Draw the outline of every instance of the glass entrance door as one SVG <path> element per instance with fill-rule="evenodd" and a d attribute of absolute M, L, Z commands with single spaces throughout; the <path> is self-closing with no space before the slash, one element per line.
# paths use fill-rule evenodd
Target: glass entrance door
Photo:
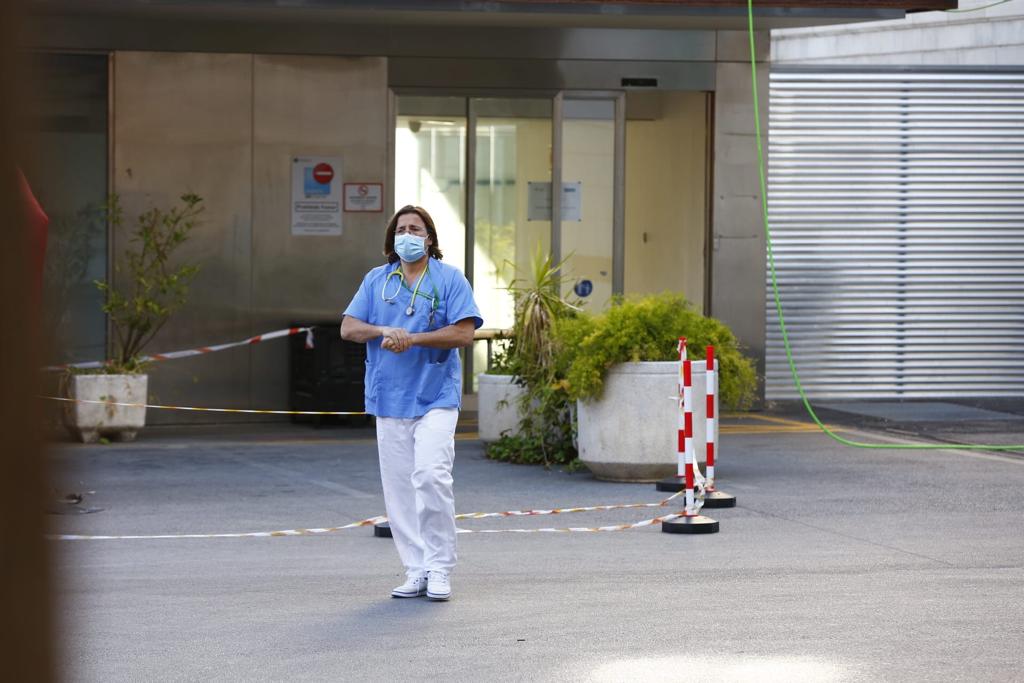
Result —
<path fill-rule="evenodd" d="M 601 311 L 609 305 L 613 295 L 623 292 L 623 192 L 624 96 L 620 93 L 563 93 L 559 98 L 555 125 L 560 128 L 556 141 L 556 175 L 560 175 L 561 201 L 557 211 L 556 258 L 566 259 L 563 273 L 566 278 L 565 294 L 577 296 L 586 310 Z"/>
<path fill-rule="evenodd" d="M 507 287 L 518 277 L 527 277 L 535 253 L 566 259 L 567 285 L 587 307 L 598 311 L 607 306 L 613 294 L 622 292 L 622 192 L 623 96 L 612 93 L 580 93 L 541 97 L 442 97 L 411 95 L 396 96 L 394 209 L 410 203 L 425 207 L 434 217 L 445 261 L 462 269 L 471 283 L 488 329 L 507 329 L 513 325 L 514 304 Z M 466 360 L 465 392 L 475 391 L 474 371 L 487 368 L 487 345 L 479 342 Z"/>
<path fill-rule="evenodd" d="M 466 271 L 466 182 L 467 115 L 464 98 L 454 97 L 398 97 L 394 143 L 395 157 L 394 210 L 409 204 L 423 207 L 431 214 L 438 232 L 438 243 L 446 262 Z"/>
<path fill-rule="evenodd" d="M 550 186 L 551 176 L 552 103 L 550 99 L 484 99 L 470 99 L 470 116 L 475 132 L 475 183 L 472 197 L 474 257 L 472 282 L 478 303 L 487 313 L 487 327 L 506 329 L 513 325 L 513 302 L 508 289 L 513 280 L 530 272 L 530 262 L 538 248 L 546 254 L 550 247 L 551 217 L 530 210 L 530 188 L 539 185 Z"/>

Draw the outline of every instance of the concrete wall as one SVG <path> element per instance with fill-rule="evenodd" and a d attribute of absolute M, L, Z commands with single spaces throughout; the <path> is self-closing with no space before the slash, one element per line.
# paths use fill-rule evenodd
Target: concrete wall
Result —
<path fill-rule="evenodd" d="M 983 10 L 967 12 L 930 12 L 908 15 L 907 19 L 871 23 L 845 27 L 821 27 L 772 31 L 772 62 L 788 64 L 880 65 L 920 66 L 929 65 L 960 66 L 1024 66 L 1024 3 L 1010 2 Z M 959 8 L 966 9 L 991 4 L 992 0 L 961 0 Z"/>
<path fill-rule="evenodd" d="M 765 242 L 757 164 L 757 153 L 748 36 L 739 32 L 719 32 L 716 74 L 712 215 L 711 294 L 710 314 L 728 324 L 739 340 L 744 352 L 756 361 L 759 375 L 763 377 L 765 344 Z M 767 144 L 768 87 L 768 67 L 763 63 L 758 70 L 759 109 L 764 143 Z M 767 34 L 759 34 L 756 50 L 759 61 L 766 59 L 768 54 Z"/>
<path fill-rule="evenodd" d="M 224 54 L 117 52 L 114 57 L 113 152 L 113 190 L 121 195 L 129 220 L 153 204 L 167 206 L 186 189 L 202 195 L 206 208 L 203 224 L 181 250 L 181 258 L 202 264 L 189 303 L 154 340 L 150 351 L 172 350 L 232 340 L 306 320 L 337 320 L 366 268 L 381 251 L 381 214 L 345 214 L 342 237 L 292 237 L 289 224 L 290 156 L 297 154 L 341 154 L 346 179 L 383 182 L 386 165 L 386 93 L 385 61 L 378 58 L 282 57 Z M 280 341 L 152 366 L 150 393 L 159 402 L 206 406 L 283 408 L 287 399 L 287 342 Z M 152 412 L 150 423 L 224 419 L 218 415 Z M 112 237 L 115 255 L 127 247 L 127 226 Z"/>
<path fill-rule="evenodd" d="M 253 266 L 251 280 L 253 298 L 251 320 L 257 331 L 274 327 L 288 321 L 340 321 L 341 313 L 355 292 L 369 266 L 383 264 L 383 235 L 388 213 L 344 213 L 342 237 L 292 236 L 290 230 L 290 186 L 291 158 L 298 154 L 335 155 L 342 157 L 345 181 L 386 182 L 388 121 L 387 116 L 386 61 L 381 58 L 333 58 L 298 56 L 256 56 L 254 60 L 253 126 Z M 253 346 L 252 394 L 255 405 L 280 404 L 288 381 L 288 363 L 283 361 L 284 344 Z"/>

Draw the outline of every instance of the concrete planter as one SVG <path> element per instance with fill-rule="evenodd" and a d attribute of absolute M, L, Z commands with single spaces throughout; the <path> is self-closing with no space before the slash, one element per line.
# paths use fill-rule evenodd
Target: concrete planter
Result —
<path fill-rule="evenodd" d="M 479 438 L 485 442 L 496 442 L 501 436 L 502 432 L 507 431 L 512 434 L 517 433 L 519 421 L 518 402 L 525 388 L 515 385 L 512 375 L 496 375 L 483 373 L 478 376 L 478 424 Z M 508 405 L 501 405 L 503 401 Z"/>
<path fill-rule="evenodd" d="M 642 482 L 653 481 L 676 474 L 678 457 L 677 450 L 677 401 L 678 362 L 626 362 L 608 370 L 601 399 L 591 402 L 578 401 L 578 447 L 580 459 L 599 480 Z M 705 392 L 705 361 L 693 361 L 692 368 L 695 457 L 702 467 L 705 460 L 705 442 L 706 411 L 703 399 Z M 715 408 L 717 416 L 718 398 L 716 394 Z"/>
<path fill-rule="evenodd" d="M 145 425 L 146 408 L 142 407 L 129 407 L 88 403 L 68 403 L 65 412 L 65 424 L 73 436 L 85 443 L 95 443 L 101 436 L 112 437 L 120 441 L 133 441 L 136 437 L 137 431 Z M 147 403 L 148 375 L 134 375 L 74 375 L 70 377 L 68 387 L 68 398 L 96 401 L 108 401 L 122 403 Z"/>

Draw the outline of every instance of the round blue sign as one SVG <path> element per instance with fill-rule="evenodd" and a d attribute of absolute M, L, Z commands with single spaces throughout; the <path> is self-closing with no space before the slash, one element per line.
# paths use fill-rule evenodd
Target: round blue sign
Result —
<path fill-rule="evenodd" d="M 585 279 L 577 282 L 574 287 L 574 291 L 578 297 L 587 297 L 593 292 L 593 285 L 591 281 Z"/>

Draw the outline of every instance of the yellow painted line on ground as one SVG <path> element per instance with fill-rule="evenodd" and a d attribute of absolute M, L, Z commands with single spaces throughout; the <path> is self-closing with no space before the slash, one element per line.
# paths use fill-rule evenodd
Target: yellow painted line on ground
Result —
<path fill-rule="evenodd" d="M 740 425 L 732 427 L 720 427 L 720 434 L 725 435 L 734 435 L 773 434 L 807 434 L 820 433 L 820 429 L 814 426 L 805 428 L 787 427 L 775 427 L 745 426 Z M 829 428 L 834 432 L 841 432 L 845 430 L 833 428 Z"/>
<path fill-rule="evenodd" d="M 752 419 L 777 424 L 790 426 L 811 427 L 818 428 L 811 422 L 803 421 L 764 415 L 753 413 L 736 413 L 724 415 L 722 419 Z"/>

